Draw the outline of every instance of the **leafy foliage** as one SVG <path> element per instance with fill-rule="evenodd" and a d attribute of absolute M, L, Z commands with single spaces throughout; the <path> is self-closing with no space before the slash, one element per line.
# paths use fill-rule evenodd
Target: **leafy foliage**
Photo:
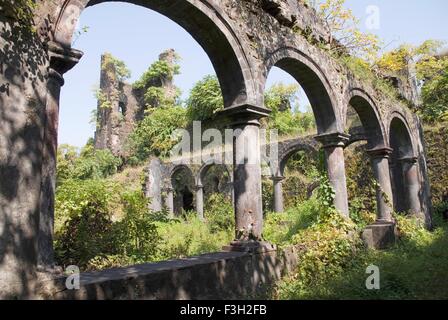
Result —
<path fill-rule="evenodd" d="M 360 20 L 356 18 L 352 11 L 344 7 L 346 0 L 323 0 L 321 1 L 314 1 L 314 6 L 316 9 L 319 16 L 323 19 L 330 31 L 332 37 L 330 40 L 331 46 L 331 50 L 338 53 L 343 54 L 347 52 L 353 55 L 368 61 L 373 61 L 376 57 L 380 48 L 380 42 L 378 37 L 371 33 L 365 33 L 360 30 Z"/>
<path fill-rule="evenodd" d="M 187 107 L 187 116 L 190 121 L 205 121 L 213 118 L 216 113 L 224 108 L 223 99 L 219 82 L 216 76 L 209 75 L 205 77 L 194 86 L 186 103 Z"/>
<path fill-rule="evenodd" d="M 448 56 L 441 57 L 436 54 L 442 47 L 444 43 L 440 41 L 428 40 L 418 46 L 406 44 L 402 45 L 398 48 L 385 54 L 377 61 L 376 65 L 382 70 L 393 72 L 400 74 L 405 74 L 411 70 L 415 69 L 417 80 L 420 81 L 423 106 L 418 111 L 426 121 L 433 122 L 437 120 L 441 120 L 448 119 Z"/>
<path fill-rule="evenodd" d="M 131 77 L 131 71 L 129 70 L 124 62 L 116 58 L 111 54 L 109 53 L 105 53 L 101 68 L 103 70 L 112 72 L 114 73 L 109 76 L 112 76 L 114 79 L 116 75 L 117 79 L 118 80 L 122 82 Z"/>
<path fill-rule="evenodd" d="M 12 18 L 15 21 L 19 22 L 24 25 L 31 30 L 34 30 L 33 14 L 38 5 L 35 0 L 4 0 L 0 3 L 0 7 L 5 16 Z"/>
<path fill-rule="evenodd" d="M 166 89 L 161 86 L 167 81 L 172 81 L 175 75 L 180 74 L 180 67 L 178 64 L 180 57 L 176 55 L 173 63 L 163 59 L 160 59 L 153 63 L 141 77 L 140 79 L 133 84 L 134 89 L 144 90 L 144 100 L 149 108 L 164 107 L 176 104 L 178 98 L 180 94 L 179 88 L 176 95 L 167 94 Z"/>
<path fill-rule="evenodd" d="M 113 202 L 119 201 L 116 197 L 116 193 L 118 186 L 104 180 L 86 180 L 81 183 L 75 180 L 69 180 L 57 188 L 56 199 L 55 246 L 55 250 L 58 261 L 64 265 L 75 264 L 81 267 L 86 266 L 89 260 L 101 254 L 113 251 L 114 246 L 110 238 L 113 226 L 110 209 Z"/>
<path fill-rule="evenodd" d="M 77 148 L 69 145 L 62 145 L 58 147 L 57 166 L 57 184 L 60 185 L 67 180 L 75 180 L 98 179 L 107 177 L 117 172 L 122 163 L 121 159 L 115 156 L 108 150 L 95 150 L 92 141 L 91 141 L 79 152 Z"/>
<path fill-rule="evenodd" d="M 309 111 L 301 113 L 299 109 L 297 96 L 299 88 L 299 85 L 287 85 L 280 83 L 274 85 L 265 92 L 265 105 L 272 111 L 269 117 L 265 122 L 266 127 L 269 129 L 277 129 L 279 135 L 285 135 L 302 134 L 315 128 L 314 116 L 310 109 Z"/>
<path fill-rule="evenodd" d="M 150 155 L 162 157 L 168 156 L 172 149 L 178 141 L 173 135 L 177 129 L 185 127 L 187 122 L 186 119 L 186 112 L 184 108 L 177 106 L 173 106 L 169 108 L 159 108 L 150 110 L 143 120 L 138 124 L 137 128 L 133 131 L 129 137 L 129 146 L 132 155 L 131 162 L 139 162 L 147 160 Z"/>
<path fill-rule="evenodd" d="M 114 241 L 117 245 L 118 253 L 131 259 L 132 263 L 140 263 L 152 260 L 158 251 L 157 246 L 160 240 L 157 229 L 152 216 L 148 213 L 148 200 L 140 190 L 136 191 L 126 191 L 121 195 L 125 210 L 125 215 L 123 219 L 115 224 L 116 239 Z"/>
<path fill-rule="evenodd" d="M 211 232 L 224 231 L 233 232 L 234 228 L 234 219 L 233 206 L 230 199 L 226 198 L 222 193 L 215 193 L 210 196 L 207 200 L 206 206 L 205 217 L 209 224 Z"/>

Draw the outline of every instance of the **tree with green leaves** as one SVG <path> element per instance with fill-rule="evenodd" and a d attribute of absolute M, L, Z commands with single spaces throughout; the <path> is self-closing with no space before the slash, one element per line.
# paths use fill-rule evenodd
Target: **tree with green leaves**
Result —
<path fill-rule="evenodd" d="M 208 75 L 194 85 L 190 93 L 190 95 L 186 102 L 187 108 L 187 116 L 190 121 L 205 121 L 213 118 L 215 114 L 224 108 L 223 98 L 219 82 L 216 76 Z"/>
<path fill-rule="evenodd" d="M 445 44 L 443 42 L 434 40 L 428 40 L 417 46 L 408 44 L 404 44 L 392 51 L 386 53 L 375 63 L 379 68 L 388 72 L 399 74 L 413 70 L 421 88 L 422 102 L 422 106 L 417 112 L 427 121 L 448 120 L 448 55 L 441 56 L 437 54 Z"/>

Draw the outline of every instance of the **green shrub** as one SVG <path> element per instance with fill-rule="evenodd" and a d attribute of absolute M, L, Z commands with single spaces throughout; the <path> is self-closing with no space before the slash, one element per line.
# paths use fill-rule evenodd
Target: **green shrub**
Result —
<path fill-rule="evenodd" d="M 185 109 L 177 106 L 170 107 L 153 109 L 138 125 L 137 128 L 133 131 L 129 137 L 129 143 L 128 147 L 132 153 L 130 162 L 140 163 L 147 160 L 150 155 L 162 157 L 169 156 L 171 149 L 177 144 L 178 139 L 174 138 L 173 135 L 177 129 L 184 128 L 186 125 L 186 118 Z"/>
<path fill-rule="evenodd" d="M 219 82 L 216 76 L 209 75 L 205 77 L 192 88 L 190 95 L 186 102 L 187 108 L 187 116 L 190 122 L 195 121 L 202 121 L 212 119 L 216 113 L 224 108 L 224 103 Z"/>
<path fill-rule="evenodd" d="M 132 263 L 140 263 L 153 260 L 158 250 L 157 246 L 160 239 L 158 234 L 156 225 L 154 223 L 153 216 L 149 214 L 148 204 L 148 200 L 140 190 L 136 191 L 129 191 L 122 194 L 122 200 L 124 204 L 125 215 L 123 219 L 115 224 L 115 243 L 117 243 L 119 253 L 131 259 Z"/>
<path fill-rule="evenodd" d="M 301 230 L 306 229 L 316 222 L 319 216 L 319 208 L 317 198 L 311 198 L 311 199 L 304 201 L 296 206 L 289 209 L 282 213 L 268 213 L 265 220 L 263 237 L 268 241 L 283 247 L 291 244 L 293 236 L 297 234 Z"/>
<path fill-rule="evenodd" d="M 122 160 L 118 157 L 116 157 L 108 150 L 95 150 L 92 144 L 88 143 L 78 154 L 78 148 L 67 145 L 63 145 L 58 148 L 57 165 L 57 185 L 59 185 L 70 179 L 75 180 L 81 180 L 105 178 L 116 173 L 122 164 Z"/>
<path fill-rule="evenodd" d="M 157 228 L 162 239 L 159 246 L 159 251 L 158 260 L 164 260 L 176 258 L 183 258 L 200 254 L 221 251 L 223 245 L 230 243 L 234 236 L 233 231 L 225 230 L 216 230 L 212 231 L 208 225 L 198 219 L 195 214 L 189 214 L 185 220 L 177 221 L 173 221 L 166 223 L 157 222 Z"/>
<path fill-rule="evenodd" d="M 113 203 L 118 203 L 117 194 L 119 187 L 111 182 L 102 180 L 86 180 L 81 183 L 75 180 L 69 180 L 57 189 L 56 197 L 55 220 L 55 250 L 58 261 L 64 265 L 73 264 L 83 267 L 87 264 L 89 260 L 101 254 L 112 253 L 115 249 L 114 242 L 111 241 L 113 228 L 112 216 L 111 211 L 114 206 Z"/>
<path fill-rule="evenodd" d="M 205 208 L 205 217 L 210 227 L 211 232 L 226 231 L 233 232 L 235 227 L 234 222 L 234 211 L 233 206 L 231 200 L 226 197 L 223 194 L 217 193 L 209 196 L 206 203 Z"/>

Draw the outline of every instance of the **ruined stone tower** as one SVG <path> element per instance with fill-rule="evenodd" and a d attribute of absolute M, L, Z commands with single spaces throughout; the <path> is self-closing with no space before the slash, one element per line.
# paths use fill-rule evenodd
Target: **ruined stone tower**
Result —
<path fill-rule="evenodd" d="M 120 76 L 113 57 L 107 53 L 102 55 L 101 60 L 101 66 L 100 85 L 97 95 L 98 102 L 97 107 L 97 125 L 94 138 L 94 144 L 96 149 L 108 149 L 116 156 L 127 157 L 126 143 L 129 136 L 135 128 L 137 123 L 144 118 L 144 112 L 147 107 L 144 99 L 144 95 L 147 87 L 159 87 L 163 89 L 166 98 L 174 98 L 177 94 L 177 89 L 174 84 L 172 78 L 163 76 L 153 79 L 148 83 L 146 88 L 137 89 L 131 84 L 125 82 Z M 177 55 L 173 49 L 164 52 L 159 55 L 159 61 L 165 61 L 168 65 L 172 66 L 176 63 Z"/>

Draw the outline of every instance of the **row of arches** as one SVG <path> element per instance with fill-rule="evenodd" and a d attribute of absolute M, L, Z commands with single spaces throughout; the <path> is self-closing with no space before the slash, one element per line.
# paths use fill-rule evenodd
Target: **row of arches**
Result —
<path fill-rule="evenodd" d="M 335 191 L 335 206 L 343 215 L 348 216 L 348 202 L 345 170 L 344 149 L 350 141 L 350 135 L 346 133 L 345 114 L 349 104 L 353 107 L 360 119 L 371 157 L 373 170 L 377 182 L 378 221 L 391 221 L 391 198 L 397 208 L 411 209 L 417 213 L 421 212 L 422 183 L 417 161 L 418 155 L 415 141 L 417 137 L 411 118 L 404 112 L 400 113 L 393 111 L 401 108 L 390 101 L 382 102 L 387 105 L 386 110 L 379 110 L 377 103 L 366 90 L 334 68 L 330 57 L 317 50 L 295 45 L 300 39 L 267 43 L 257 39 L 275 37 L 269 34 L 260 34 L 258 38 L 251 38 L 257 45 L 251 45 L 247 39 L 248 30 L 230 18 L 226 8 L 213 1 L 203 0 L 177 0 L 168 2 L 160 0 L 129 0 L 124 2 L 136 4 L 159 12 L 182 26 L 203 48 L 213 64 L 222 90 L 225 109 L 219 116 L 227 119 L 234 129 L 242 131 L 241 137 L 234 137 L 234 161 L 232 177 L 237 238 L 244 241 L 262 238 L 263 223 L 261 185 L 261 158 L 258 154 L 260 143 L 259 120 L 270 113 L 264 106 L 264 91 L 267 77 L 273 67 L 278 67 L 291 75 L 303 88 L 311 104 L 317 128 L 316 140 L 320 142 L 323 149 L 329 181 Z M 76 23 L 85 7 L 108 1 L 104 0 L 66 0 L 56 11 L 56 23 L 52 36 L 54 46 L 60 49 L 49 52 L 52 59 L 50 67 L 54 74 L 61 75 L 73 66 L 71 42 Z M 276 194 L 280 194 L 284 161 L 280 159 L 280 166 L 273 175 Z M 250 147 L 253 163 L 247 163 L 245 156 L 246 141 L 251 141 Z M 191 208 L 192 191 L 185 190 L 183 204 Z M 168 196 L 168 206 L 173 208 L 175 199 L 173 191 Z M 389 159 L 394 163 L 392 171 L 395 183 L 391 183 Z M 52 102 L 54 111 L 60 108 L 55 98 Z M 54 145 L 50 137 L 44 136 L 45 140 Z M 200 181 L 196 181 L 196 188 L 201 189 Z M 277 208 L 282 209 L 281 201 L 277 201 Z M 60 91 L 60 84 L 51 90 Z M 407 194 L 405 202 L 402 198 L 402 194 Z M 313 45 L 305 42 L 309 48 Z M 340 78 L 344 79 L 335 83 Z"/>
<path fill-rule="evenodd" d="M 384 148 L 378 136 L 372 135 L 373 130 L 368 127 L 363 129 L 365 133 L 352 139 L 348 139 L 343 147 L 347 148 L 353 144 L 362 141 L 367 142 L 367 150 L 371 157 L 371 165 L 376 179 L 379 183 L 378 198 L 377 197 L 379 219 L 389 220 L 392 208 L 398 212 L 412 212 L 417 214 L 421 213 L 420 199 L 421 188 L 411 139 L 409 130 L 401 118 L 397 116 L 392 119 L 389 130 L 390 134 L 389 142 L 394 148 Z M 216 166 L 222 167 L 225 172 L 227 178 L 225 182 L 231 193 L 233 180 L 230 166 L 222 165 L 215 165 L 212 161 L 202 166 L 196 174 L 188 165 L 175 166 L 169 174 L 168 194 L 166 207 L 172 212 L 179 214 L 179 208 L 189 211 L 196 208 L 200 218 L 203 219 L 204 209 L 204 179 L 210 169 Z M 288 161 L 299 152 L 306 152 L 310 158 L 319 159 L 319 147 L 314 143 L 312 138 L 299 138 L 284 142 L 281 146 L 278 162 L 278 169 L 270 165 L 271 178 L 274 184 L 274 201 L 273 205 L 274 211 L 280 212 L 284 211 L 282 183 L 285 178 L 285 171 Z M 180 205 L 175 205 L 174 197 L 176 193 L 187 199 Z M 173 187 L 179 183 L 176 179 L 179 172 L 185 172 L 180 180 L 184 182 L 181 189 Z M 193 204 L 193 192 L 196 192 L 196 205 Z M 360 118 L 367 119 L 365 114 L 361 113 Z M 218 192 L 221 190 L 217 187 L 212 190 Z M 386 204 L 393 201 L 393 206 Z M 356 100 L 360 103 L 367 103 L 364 101 Z M 385 194 L 390 198 L 384 200 Z M 360 108 L 358 103 L 354 108 Z M 217 180 L 216 187 L 221 182 Z M 361 99 L 357 97 L 353 99 Z"/>

